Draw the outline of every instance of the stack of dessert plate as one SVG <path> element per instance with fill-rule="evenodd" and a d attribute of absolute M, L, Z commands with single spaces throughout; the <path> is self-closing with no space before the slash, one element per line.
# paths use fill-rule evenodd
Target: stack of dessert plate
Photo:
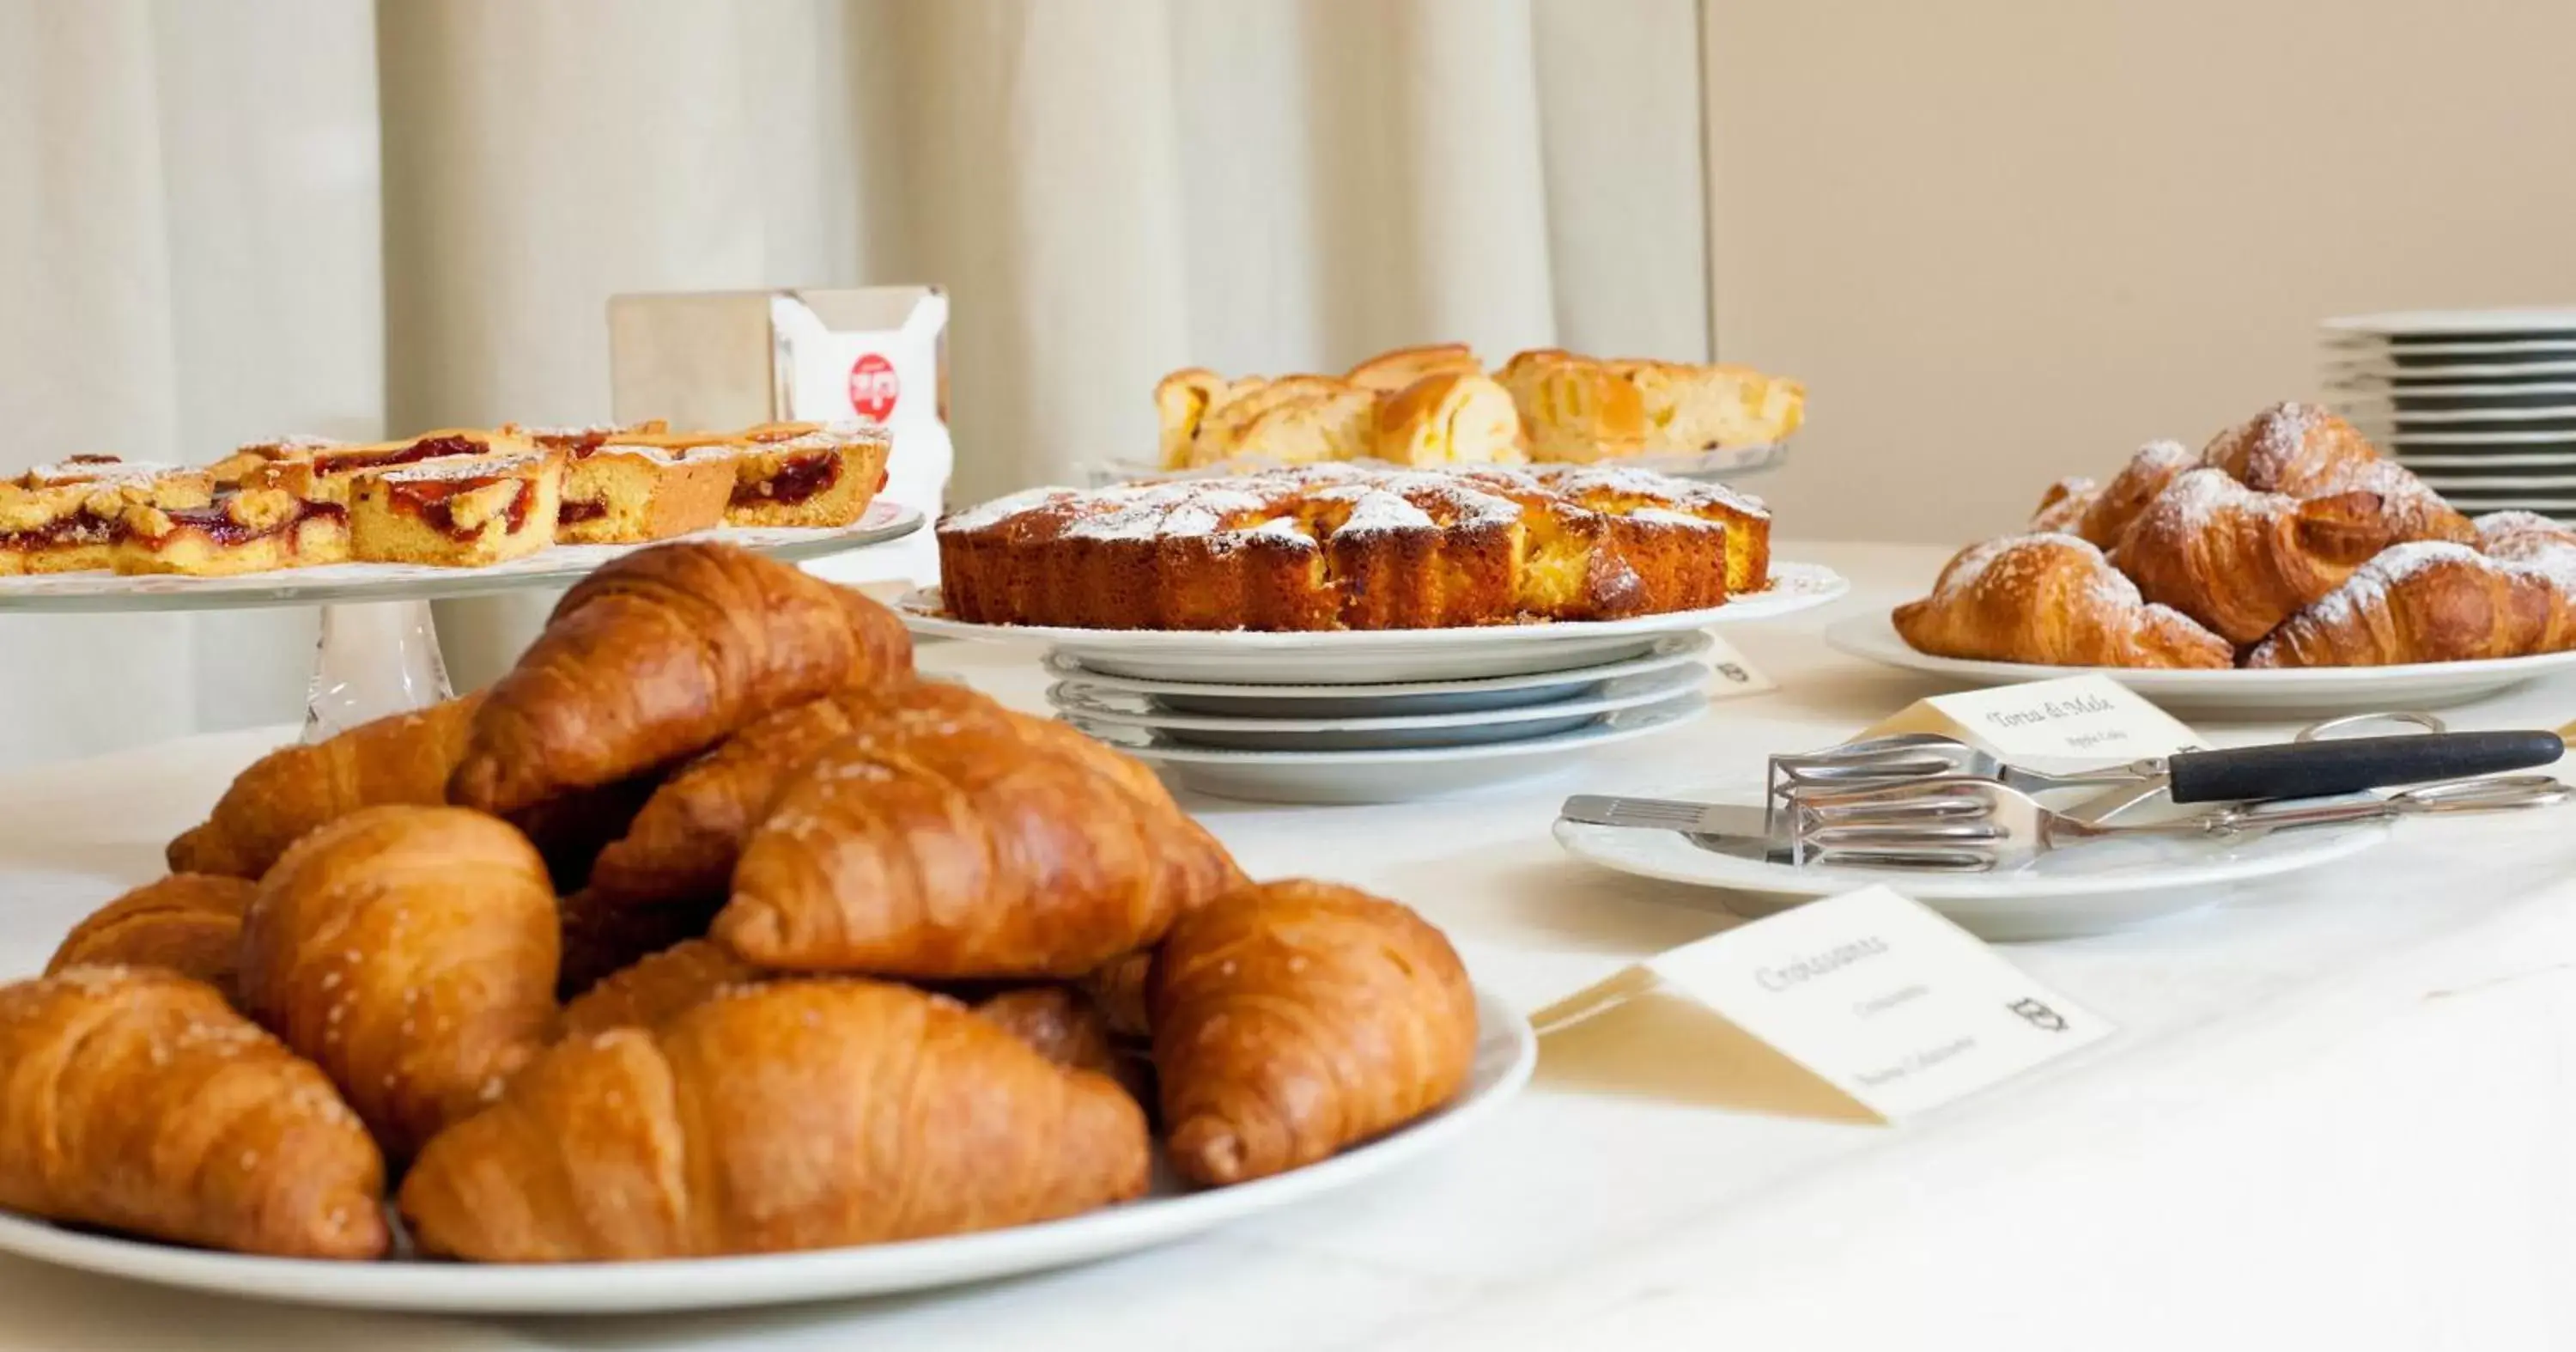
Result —
<path fill-rule="evenodd" d="M 2576 522 L 2576 308 L 2510 308 L 2506 309 L 2393 313 L 2339 318 L 2324 323 L 2327 389 L 2335 407 L 2459 508 L 2473 515 L 2511 507 Z"/>
<path fill-rule="evenodd" d="M 1049 702 L 1066 722 L 1152 765 L 1179 788 L 1229 798 L 1298 803 L 1388 803 L 1472 790 L 1564 770 L 1594 748 L 1653 735 L 1700 716 L 1707 702 L 1709 625 L 1779 616 L 1826 602 L 1848 590 L 1842 579 L 1814 565 L 1775 562 L 1771 587 L 1714 609 L 1596 622 L 1472 628 L 1305 633 L 1093 630 L 973 624 L 946 616 L 935 590 L 912 593 L 897 604 L 916 633 L 935 637 L 1043 643 Z"/>

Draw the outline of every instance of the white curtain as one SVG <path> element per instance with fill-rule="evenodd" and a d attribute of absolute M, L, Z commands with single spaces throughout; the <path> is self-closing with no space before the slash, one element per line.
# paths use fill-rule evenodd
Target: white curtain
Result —
<path fill-rule="evenodd" d="M 0 472 L 81 450 L 202 459 L 252 435 L 293 430 L 362 437 L 452 423 L 595 420 L 608 412 L 603 302 L 616 292 L 934 280 L 950 286 L 957 499 L 993 494 L 1151 445 L 1150 383 L 1183 363 L 1246 371 L 1335 368 L 1388 345 L 1465 338 L 1494 356 L 1535 343 L 1695 359 L 1708 337 L 1697 0 L 382 0 L 0 0 Z M 294 718 L 313 618 L 285 611 L 191 615 L 0 617 L 0 763 L 86 753 L 200 729 Z M 459 684 L 486 678 L 516 650 L 546 597 L 442 604 L 441 625 Z"/>

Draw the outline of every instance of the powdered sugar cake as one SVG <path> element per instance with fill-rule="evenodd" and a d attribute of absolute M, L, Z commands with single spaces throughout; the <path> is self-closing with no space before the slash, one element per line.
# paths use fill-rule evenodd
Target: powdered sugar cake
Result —
<path fill-rule="evenodd" d="M 1489 468 L 1445 473 L 1312 465 L 1227 478 L 1123 485 L 1094 491 L 1035 489 L 951 516 L 939 527 L 944 599 L 953 616 L 968 622 L 1096 629 L 1251 630 L 1405 629 L 1604 619 L 1711 607 L 1768 582 L 1768 514 L 1757 501 L 1724 488 L 1630 470 Z"/>

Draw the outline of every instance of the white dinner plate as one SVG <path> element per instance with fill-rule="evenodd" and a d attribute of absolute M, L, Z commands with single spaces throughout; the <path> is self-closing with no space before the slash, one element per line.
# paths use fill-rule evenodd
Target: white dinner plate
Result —
<path fill-rule="evenodd" d="M 2327 389 L 2340 402 L 2387 405 L 2400 400 L 2439 399 L 2474 402 L 2482 406 L 2491 404 L 2523 410 L 2559 408 L 2576 401 L 2576 380 L 2546 380 L 2527 383 L 2482 383 L 2471 381 L 2445 384 L 2409 385 L 2399 390 L 2376 384 L 2333 383 Z"/>
<path fill-rule="evenodd" d="M 1049 704 L 1071 718 L 1159 731 L 1175 744 L 1255 750 L 1345 751 L 1474 745 L 1537 738 L 1573 731 L 1605 714 L 1656 703 L 1705 687 L 1707 668 L 1690 664 L 1608 681 L 1595 693 L 1576 700 L 1507 709 L 1369 717 L 1255 718 L 1174 712 L 1156 707 L 1154 697 L 1085 689 L 1074 683 L 1059 683 L 1046 692 Z"/>
<path fill-rule="evenodd" d="M 2538 677 L 2576 670 L 2576 651 L 2516 658 L 2374 667 L 2201 670 L 2063 667 L 1947 658 L 1920 653 L 1904 642 L 1885 613 L 1849 617 L 1825 628 L 1827 645 L 1855 657 L 1977 685 L 2000 685 L 2099 672 L 2169 710 L 2268 718 L 2447 706 L 2499 692 Z"/>
<path fill-rule="evenodd" d="M 2399 311 L 2336 317 L 2323 321 L 2321 327 L 2330 335 L 2402 340 L 2411 337 L 2436 335 L 2466 339 L 2482 335 L 2510 334 L 2530 341 L 2545 336 L 2552 340 L 2576 340 L 2576 308 L 2526 306 L 2479 309 Z"/>
<path fill-rule="evenodd" d="M 2576 426 L 2576 401 L 2543 406 L 2500 406 L 2455 410 L 2421 410 L 2393 411 L 2385 399 L 2341 399 L 2330 401 L 2336 412 L 2370 430 L 2401 436 L 2417 435 L 2425 432 L 2524 435 L 2555 439 L 2571 435 L 2561 424 Z"/>
<path fill-rule="evenodd" d="M 1177 744 L 1159 732 L 1066 716 L 1065 722 L 1156 768 L 1178 787 L 1214 796 L 1253 801 L 1316 804 L 1360 804 L 1411 801 L 1470 791 L 1559 772 L 1596 747 L 1650 735 L 1692 721 L 1707 710 L 1706 695 L 1695 692 L 1675 699 L 1599 717 L 1574 730 L 1542 738 L 1456 747 L 1339 751 L 1247 751 Z"/>
<path fill-rule="evenodd" d="M 1569 670 L 1449 681 L 1404 682 L 1370 685 L 1279 685 L 1148 680 L 1093 671 L 1065 653 L 1049 653 L 1041 663 L 1051 675 L 1094 691 L 1114 691 L 1151 696 L 1157 705 L 1175 711 L 1234 717 L 1271 718 L 1381 717 L 1414 714 L 1459 713 L 1543 704 L 1587 697 L 1609 680 L 1693 663 L 1713 645 L 1713 637 L 1702 630 L 1659 637 L 1644 656 Z"/>
<path fill-rule="evenodd" d="M 1536 1039 L 1523 1016 L 1488 990 L 1477 989 L 1478 1041 L 1469 1082 L 1451 1105 L 1383 1138 L 1290 1173 L 1226 1188 L 1188 1191 L 1158 1168 L 1154 1193 L 1147 1198 L 1069 1219 L 952 1237 L 762 1256 L 639 1262 L 491 1265 L 409 1260 L 355 1263 L 239 1256 L 79 1231 L 0 1213 L 0 1252 L 153 1284 L 303 1305 L 424 1312 L 610 1314 L 741 1307 L 869 1296 L 927 1289 L 1048 1269 L 1139 1250 L 1359 1184 L 1455 1142 L 1507 1103 L 1525 1085 L 1537 1057 Z"/>
<path fill-rule="evenodd" d="M 2000 941 L 2066 938 L 2111 931 L 2214 904 L 2234 885 L 2336 862 L 2386 840 L 2388 823 L 2374 822 L 2271 833 L 2246 839 L 2168 838 L 2096 841 L 2046 854 L 2019 869 L 1986 874 L 1843 868 L 1801 868 L 1704 849 L 1677 832 L 1585 825 L 1559 819 L 1552 828 L 1559 843 L 1575 857 L 1625 873 L 1724 890 L 1727 910 L 1747 916 L 1769 915 L 1809 900 L 1875 884 L 1892 886 L 1983 938 Z M 1686 785 L 1653 791 L 1652 796 L 1760 805 L 1761 787 Z"/>
<path fill-rule="evenodd" d="M 2564 359 L 2537 359 L 2520 362 L 2449 362 L 2408 365 L 2385 359 L 2339 364 L 2328 369 L 2329 384 L 2339 387 L 2364 388 L 2396 387 L 2400 392 L 2412 393 L 2421 385 L 2443 382 L 2472 384 L 2492 378 L 2513 384 L 2549 377 L 2576 377 L 2576 353 Z"/>
<path fill-rule="evenodd" d="M 2526 355 L 2536 360 L 2555 360 L 2562 354 L 2576 360 L 2576 331 L 2559 336 L 2543 334 L 2520 338 L 2452 340 L 2429 336 L 2394 343 L 2372 335 L 2329 335 L 2327 350 L 2330 361 L 2390 361 L 2398 354 L 2435 361 L 2442 359 L 2486 361 L 2501 361 Z"/>
<path fill-rule="evenodd" d="M 2495 451 L 2458 453 L 2456 448 L 2446 447 L 2420 453 L 2400 447 L 2397 457 L 2404 465 L 2421 473 L 2452 470 L 2509 471 L 2542 470 L 2564 467 L 2576 473 L 2576 443 L 2567 443 L 2564 450 L 2545 452 L 2527 452 L 2508 446 Z"/>
<path fill-rule="evenodd" d="M 2426 485 L 2446 494 L 2462 494 L 2472 497 L 2482 494 L 2513 493 L 2519 490 L 2557 490 L 2576 491 L 2576 463 L 2571 463 L 2564 474 L 2491 474 L 2445 473 L 2437 469 L 2418 470 L 2418 476 Z"/>
<path fill-rule="evenodd" d="M 1830 602 L 1849 590 L 1849 583 L 1822 565 L 1775 561 L 1771 587 L 1711 609 L 1647 615 L 1618 620 L 1430 629 L 1269 632 L 1264 631 L 1108 630 L 966 623 L 944 615 L 936 588 L 911 591 L 896 606 L 914 633 L 971 640 L 1045 643 L 1096 672 L 1150 679 L 1254 684 L 1285 679 L 1311 684 L 1418 682 L 1549 672 L 1646 656 L 1662 636 L 1715 625 L 1771 619 Z"/>

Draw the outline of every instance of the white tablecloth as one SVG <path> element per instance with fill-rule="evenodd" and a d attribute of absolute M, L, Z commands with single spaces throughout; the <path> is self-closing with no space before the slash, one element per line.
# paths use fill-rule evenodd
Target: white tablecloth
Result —
<path fill-rule="evenodd" d="M 2080 1058 L 1901 1128 L 1828 1125 L 1572 1091 L 1548 1079 L 1459 1149 L 1373 1187 L 1126 1260 L 917 1298 L 735 1314 L 483 1322 L 295 1310 L 175 1293 L 0 1259 L 0 1348 L 365 1346 L 369 1348 L 1058 1348 L 2139 1347 L 2539 1348 L 2576 1346 L 2575 1106 L 2576 918 L 2576 816 L 2542 814 L 2402 828 L 2394 843 L 2333 868 L 2243 890 L 2218 909 L 2122 935 L 2009 949 L 2016 962 L 2121 1024 L 2122 1035 Z M 1846 546 L 1786 552 L 1836 565 L 1858 583 L 1854 597 L 1824 614 L 1729 632 L 1784 688 L 1722 705 L 1703 724 L 1601 754 L 1572 777 L 1436 804 L 1334 809 L 1193 803 L 1255 874 L 1321 872 L 1402 897 L 1449 930 L 1480 980 L 1531 1009 L 1635 958 L 1736 923 L 1705 894 L 1595 872 L 1561 857 L 1545 830 L 1561 794 L 1744 770 L 1763 753 L 1829 741 L 1935 687 L 1831 655 L 1814 636 L 1825 618 L 1893 600 L 1940 562 L 1928 549 Z M 79 913 L 157 870 L 159 846 L 279 733 L 210 737 L 0 778 L 0 971 L 32 971 Z M 937 644 L 922 661 L 1033 708 L 1043 683 L 1025 650 Z M 2554 726 L 2576 712 L 2576 684 L 2535 686 L 2451 715 L 2456 726 Z M 2224 741 L 2281 730 L 2240 724 L 2212 729 Z"/>

